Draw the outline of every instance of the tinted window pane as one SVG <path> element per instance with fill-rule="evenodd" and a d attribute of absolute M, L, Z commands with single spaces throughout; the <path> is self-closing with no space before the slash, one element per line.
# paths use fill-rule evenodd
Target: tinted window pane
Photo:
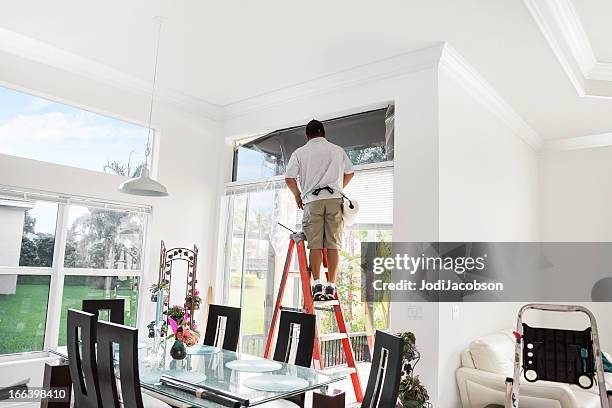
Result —
<path fill-rule="evenodd" d="M 326 139 L 344 148 L 354 165 L 382 162 L 393 159 L 393 105 L 391 107 L 325 121 Z M 283 174 L 291 154 L 306 143 L 305 132 L 305 126 L 279 130 L 239 145 L 235 151 L 233 180 L 238 181 L 259 179 Z"/>
<path fill-rule="evenodd" d="M 81 309 L 83 299 L 107 299 L 118 298 L 125 299 L 125 324 L 129 326 L 136 326 L 138 277 L 105 277 L 83 276 L 65 276 L 62 300 L 62 310 L 59 341 L 59 345 L 66 345 L 66 328 L 67 308 Z M 100 319 L 108 319 L 103 314 Z"/>
<path fill-rule="evenodd" d="M 119 211 L 77 206 L 71 206 L 70 210 L 64 267 L 75 268 L 120 269 L 127 269 L 136 270 L 140 268 L 143 243 L 144 221 L 144 215 L 136 212 Z"/>
<path fill-rule="evenodd" d="M 144 147 L 146 143 L 148 130 L 140 126 L 27 94 L 0 87 L 0 153 L 103 172 L 108 164 L 112 164 L 108 171 L 127 173 L 128 161 L 132 171 L 144 160 Z"/>
<path fill-rule="evenodd" d="M 17 266 L 48 267 L 52 266 L 58 205 L 51 203 L 5 198 L 0 198 L 0 249 L 0 266 Z"/>
<path fill-rule="evenodd" d="M 50 280 L 50 276 L 6 275 L 0 275 L 0 354 L 34 351 L 39 351 L 43 348 Z"/>

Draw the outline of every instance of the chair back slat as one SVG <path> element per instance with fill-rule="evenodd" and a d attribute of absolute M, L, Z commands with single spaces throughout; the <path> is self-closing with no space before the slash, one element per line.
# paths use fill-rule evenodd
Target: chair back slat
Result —
<path fill-rule="evenodd" d="M 204 337 L 203 344 L 211 346 L 219 346 L 224 349 L 232 351 L 236 351 L 238 346 L 240 327 L 241 309 L 233 307 L 211 304 L 209 307 L 207 323 Z M 217 344 L 219 336 L 223 334 L 223 344 Z M 224 328 L 220 328 L 219 325 L 222 320 L 226 323 Z"/>
<path fill-rule="evenodd" d="M 69 308 L 67 318 L 67 347 L 70 373 L 74 391 L 74 396 L 75 406 L 81 408 L 100 408 L 100 396 L 95 348 L 96 340 L 96 323 L 97 319 L 95 315 L 90 313 Z"/>
<path fill-rule="evenodd" d="M 99 319 L 99 312 L 103 310 L 109 310 L 109 317 L 110 321 L 119 324 L 124 324 L 125 299 L 85 299 L 82 303 L 82 307 L 83 311 L 94 314 Z"/>
<path fill-rule="evenodd" d="M 277 337 L 273 359 L 281 362 L 293 364 L 305 367 L 311 367 L 315 334 L 316 315 L 282 310 L 281 313 Z M 304 408 L 305 401 L 305 393 L 286 398 L 286 399 Z M 292 356 L 294 356 L 294 360 L 290 361 Z"/>
<path fill-rule="evenodd" d="M 310 368 L 312 360 L 315 331 L 316 316 L 311 314 L 288 311 L 282 311 L 281 313 L 277 339 L 273 358 L 274 360 Z M 298 343 L 295 348 L 296 352 L 294 361 L 289 361 L 291 349 L 296 339 L 294 335 L 297 328 L 299 325 L 299 334 Z"/>
<path fill-rule="evenodd" d="M 138 363 L 138 329 L 109 322 L 98 322 L 97 327 L 98 355 L 98 374 L 102 404 L 102 408 L 143 408 L 143 404 L 140 383 Z M 118 362 L 119 366 L 121 395 L 119 395 L 115 373 L 115 356 L 116 348 L 117 344 L 119 355 Z"/>
<path fill-rule="evenodd" d="M 402 362 L 403 340 L 399 337 L 388 334 L 381 331 L 376 331 L 374 350 L 370 372 L 366 390 L 361 406 L 363 408 L 392 408 L 396 406 L 399 390 L 399 385 L 402 373 Z"/>

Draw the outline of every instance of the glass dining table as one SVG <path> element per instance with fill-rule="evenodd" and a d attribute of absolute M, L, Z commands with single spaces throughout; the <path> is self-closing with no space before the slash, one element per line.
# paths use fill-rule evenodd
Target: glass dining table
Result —
<path fill-rule="evenodd" d="M 253 406 L 303 393 L 307 391 L 323 388 L 332 383 L 341 380 L 342 376 L 330 376 L 314 369 L 273 361 L 250 355 L 207 346 L 195 346 L 188 349 L 187 357 L 182 360 L 173 360 L 168 353 L 170 348 L 158 358 L 151 357 L 150 348 L 143 345 L 139 349 L 139 368 L 141 388 L 145 391 L 163 396 L 167 399 L 197 408 L 229 406 Z M 169 385 L 167 379 L 171 382 L 185 383 L 204 392 L 198 396 L 191 392 Z M 67 360 L 67 347 L 58 347 L 49 351 Z"/>

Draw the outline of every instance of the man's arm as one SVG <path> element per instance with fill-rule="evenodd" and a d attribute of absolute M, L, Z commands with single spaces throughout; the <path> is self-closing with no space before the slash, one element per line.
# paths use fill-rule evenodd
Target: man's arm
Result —
<path fill-rule="evenodd" d="M 345 188 L 347 186 L 354 176 L 354 172 L 350 172 L 352 173 L 345 173 L 343 177 L 343 188 Z"/>
<path fill-rule="evenodd" d="M 286 177 L 285 180 L 286 184 L 293 194 L 298 208 L 303 209 L 303 204 L 301 198 L 301 194 L 298 187 L 296 178 L 292 178 Z"/>

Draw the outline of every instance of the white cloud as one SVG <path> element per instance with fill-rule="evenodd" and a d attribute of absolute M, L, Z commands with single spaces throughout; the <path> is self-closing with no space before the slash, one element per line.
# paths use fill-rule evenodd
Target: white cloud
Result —
<path fill-rule="evenodd" d="M 25 108 L 26 112 L 33 113 L 42 111 L 55 104 L 55 103 L 43 98 L 34 98 L 32 102 L 27 106 Z"/>
<path fill-rule="evenodd" d="M 0 142 L 38 143 L 43 142 L 54 143 L 61 142 L 68 143 L 75 142 L 80 143 L 94 140 L 107 141 L 113 141 L 128 138 L 140 137 L 142 130 L 135 128 L 126 128 L 110 123 L 108 119 L 99 116 L 88 112 L 69 113 L 59 112 L 48 112 L 39 114 L 25 115 L 19 115 L 0 124 Z"/>
<path fill-rule="evenodd" d="M 19 115 L 0 122 L 0 153 L 44 161 L 101 171 L 108 160 L 127 160 L 131 151 L 135 152 L 134 161 L 140 160 L 139 153 L 143 152 L 146 141 L 146 129 L 85 111 L 71 112 L 60 112 L 56 111 Z"/>

